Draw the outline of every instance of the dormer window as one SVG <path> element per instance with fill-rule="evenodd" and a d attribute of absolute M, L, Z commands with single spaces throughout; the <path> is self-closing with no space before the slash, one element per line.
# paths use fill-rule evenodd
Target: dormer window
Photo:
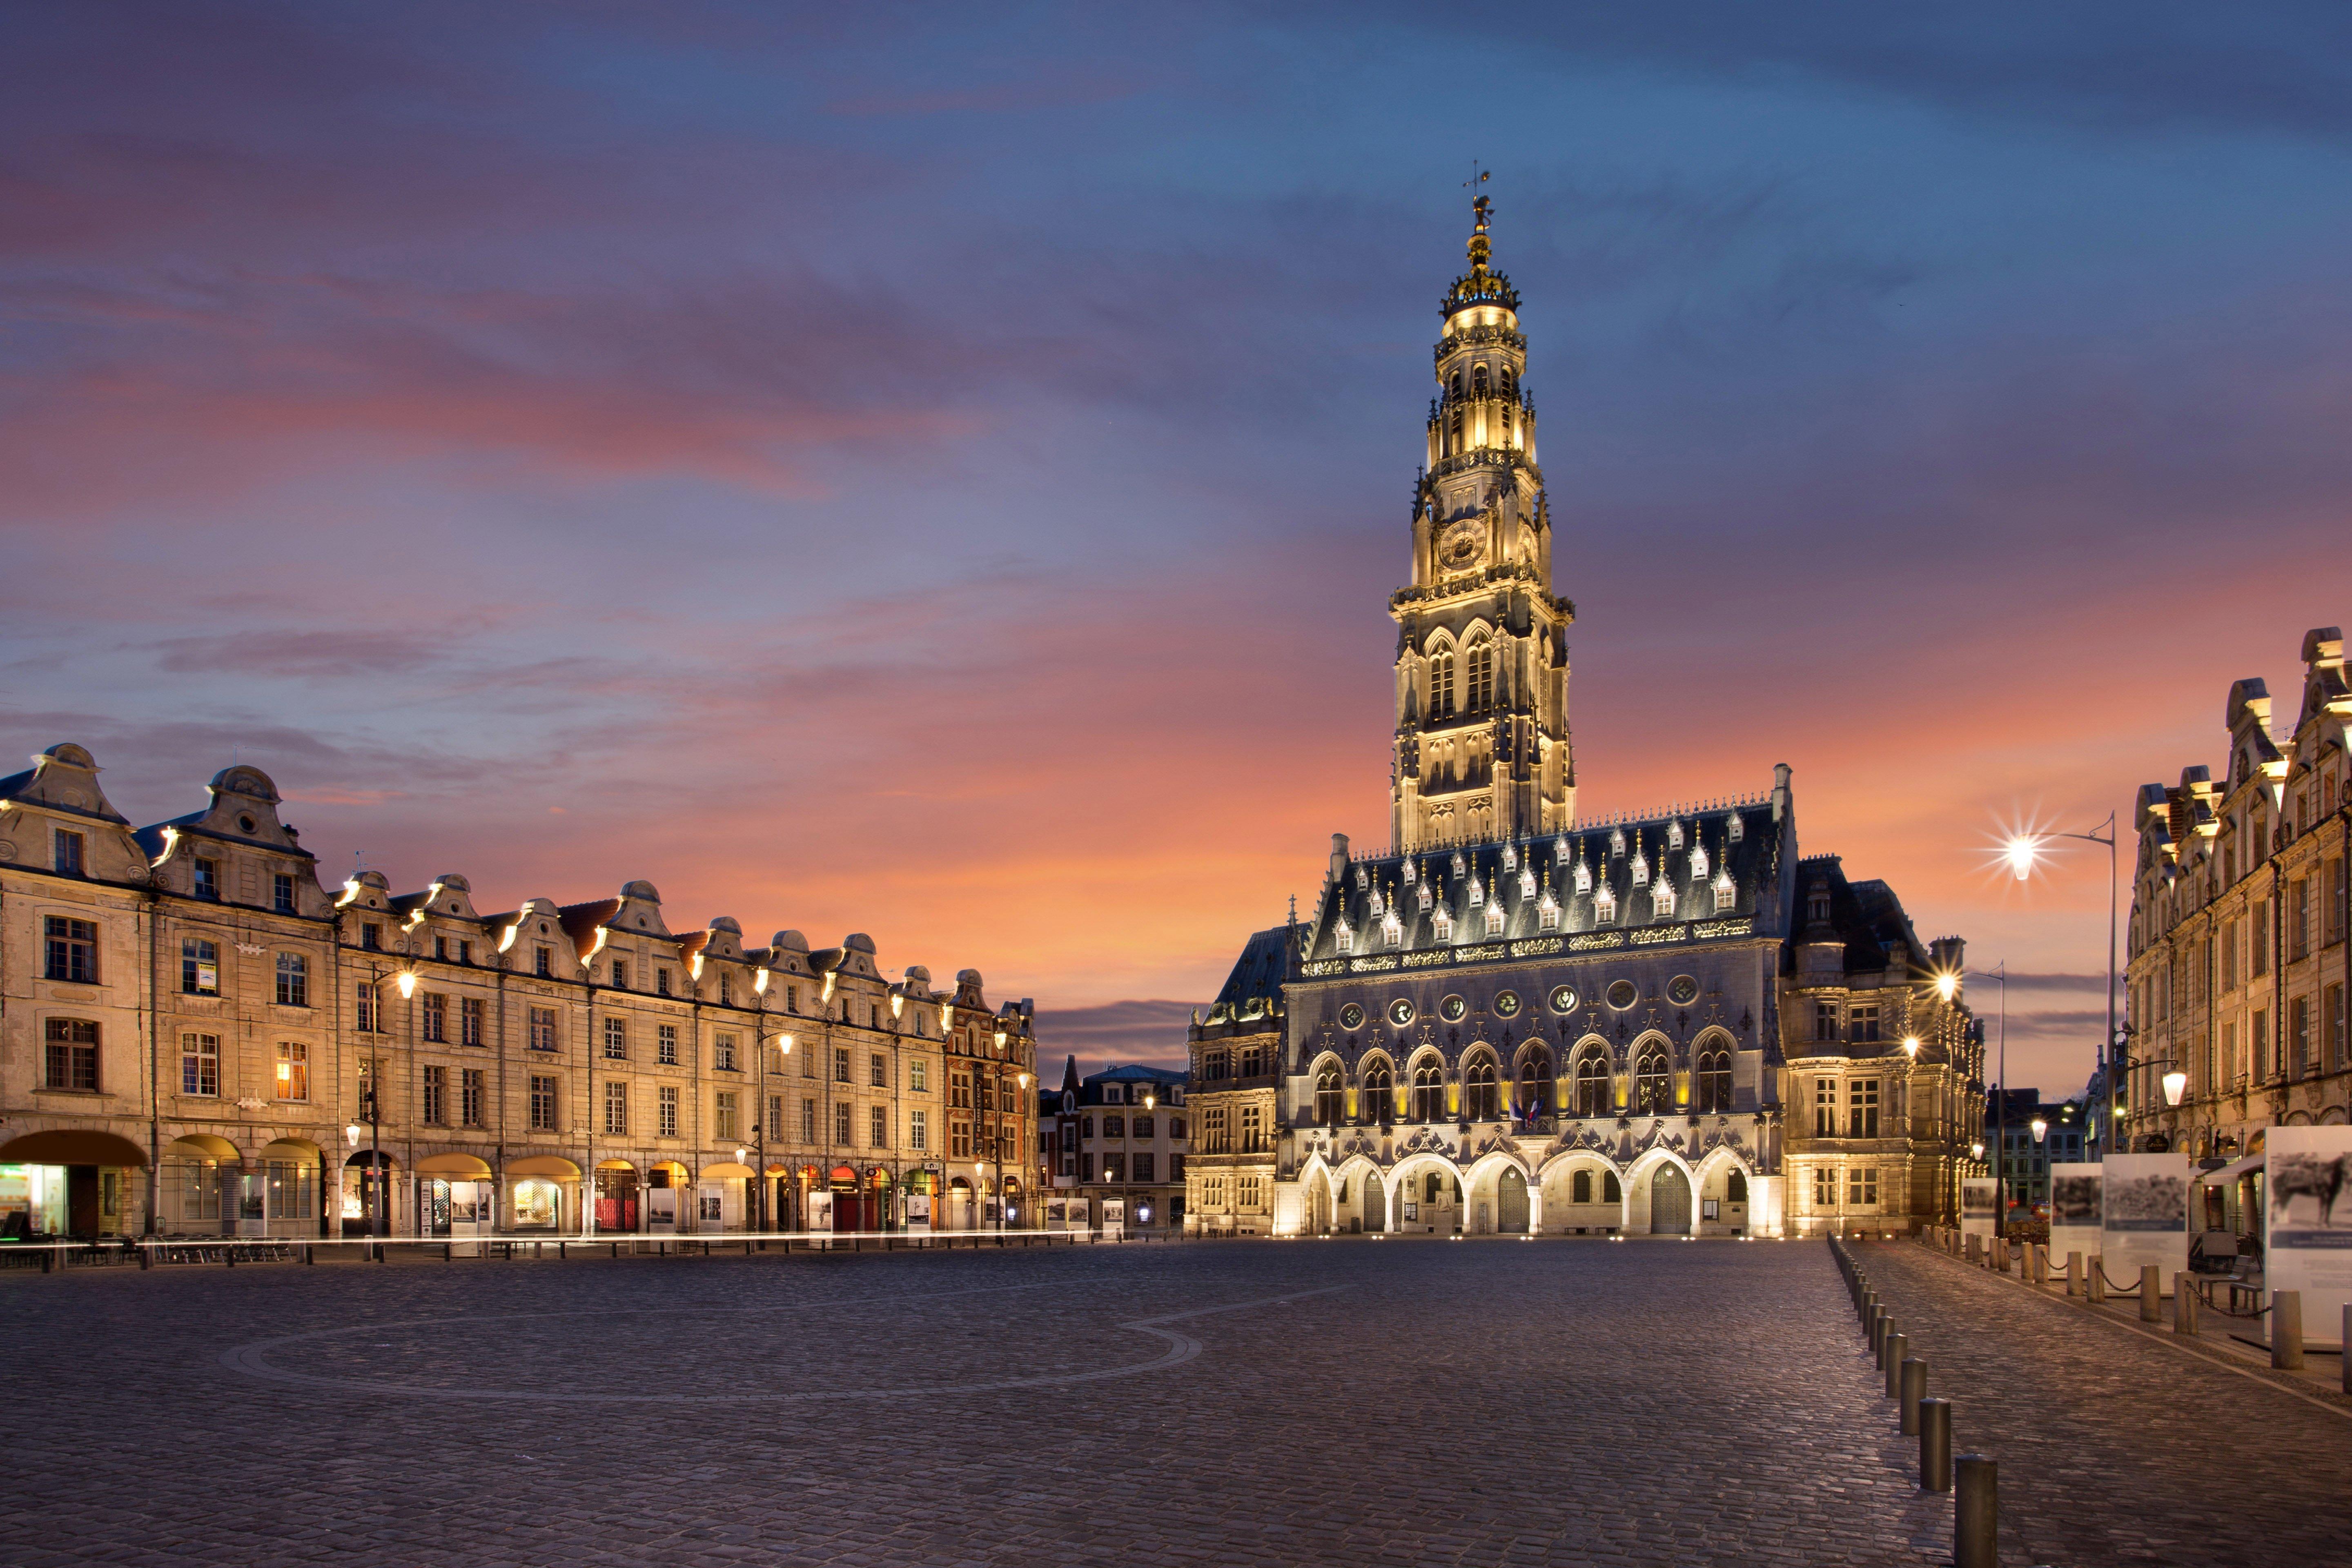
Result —
<path fill-rule="evenodd" d="M 1517 868 L 1517 847 L 1513 844 L 1506 843 L 1503 851 L 1503 868 L 1507 872 Z"/>
<path fill-rule="evenodd" d="M 1547 889 L 1538 905 L 1538 929 L 1544 931 L 1551 931 L 1559 930 L 1560 914 L 1559 905 Z"/>
<path fill-rule="evenodd" d="M 534 972 L 536 976 L 543 978 L 551 978 L 551 949 L 543 945 L 535 947 Z"/>
<path fill-rule="evenodd" d="M 1644 855 L 1637 849 L 1631 862 L 1632 884 L 1636 887 L 1645 886 L 1649 880 L 1650 868 Z"/>
<path fill-rule="evenodd" d="M 1409 858 L 1403 862 L 1402 879 L 1407 886 L 1412 886 L 1416 880 L 1415 861 Z"/>
<path fill-rule="evenodd" d="M 1737 812 L 1733 812 L 1728 818 L 1727 833 L 1727 842 L 1737 843 L 1742 841 L 1744 835 L 1743 817 Z"/>
<path fill-rule="evenodd" d="M 1401 919 L 1391 911 L 1383 921 L 1381 928 L 1384 944 L 1391 948 L 1402 947 L 1402 929 Z"/>
<path fill-rule="evenodd" d="M 1499 936 L 1503 931 L 1506 919 L 1505 912 L 1499 902 L 1491 902 L 1486 906 L 1486 932 L 1488 937 Z"/>
<path fill-rule="evenodd" d="M 1680 850 L 1685 846 L 1685 836 L 1682 825 L 1677 817 L 1670 822 L 1668 832 L 1668 850 Z"/>
<path fill-rule="evenodd" d="M 1482 906 L 1486 901 L 1485 887 L 1482 881 L 1474 879 L 1470 884 L 1469 904 L 1471 908 L 1476 909 Z"/>
<path fill-rule="evenodd" d="M 1604 925 L 1614 924 L 1616 918 L 1616 900 L 1613 889 L 1604 885 L 1596 895 L 1594 911 L 1596 923 Z"/>
<path fill-rule="evenodd" d="M 1828 923 L 1831 917 L 1831 898 L 1828 889 L 1817 886 L 1810 891 L 1808 900 L 1808 919 L 1810 922 L 1819 924 Z"/>
<path fill-rule="evenodd" d="M 196 858 L 193 863 L 193 878 L 194 896 L 202 900 L 219 901 L 221 895 L 219 861 L 207 858 Z"/>
<path fill-rule="evenodd" d="M 1690 878 L 1695 886 L 1706 880 L 1710 868 L 1709 858 L 1704 843 L 1694 846 L 1690 859 Z"/>
<path fill-rule="evenodd" d="M 1574 868 L 1573 884 L 1575 892 L 1579 895 L 1587 895 L 1591 892 L 1594 883 L 1593 875 L 1588 864 L 1580 858 Z"/>
<path fill-rule="evenodd" d="M 1609 842 L 1609 851 L 1612 858 L 1621 858 L 1624 855 L 1626 847 L 1625 837 L 1621 828 L 1612 828 Z"/>
<path fill-rule="evenodd" d="M 1522 901 L 1534 897 L 1538 889 L 1537 876 L 1531 864 L 1520 872 L 1518 897 Z"/>
<path fill-rule="evenodd" d="M 656 994 L 663 996 L 672 995 L 672 971 L 667 966 L 657 966 L 656 971 Z"/>
<path fill-rule="evenodd" d="M 1343 916 L 1337 928 L 1336 939 L 1339 951 L 1351 953 L 1354 950 L 1354 932 L 1350 924 Z"/>
<path fill-rule="evenodd" d="M 362 949 L 368 951 L 382 951 L 382 926 L 373 922 L 364 922 L 362 926 Z"/>
<path fill-rule="evenodd" d="M 276 873 L 273 878 L 273 908 L 275 912 L 285 914 L 298 913 L 295 878 L 288 873 Z"/>
<path fill-rule="evenodd" d="M 1457 882 L 1466 874 L 1465 863 L 1461 853 L 1457 851 L 1452 856 L 1451 866 L 1451 874 Z"/>
<path fill-rule="evenodd" d="M 1654 915 L 1660 919 L 1671 919 L 1675 914 L 1676 897 L 1675 889 L 1670 880 L 1661 879 L 1653 890 L 1653 906 Z"/>
<path fill-rule="evenodd" d="M 1453 935 L 1454 921 L 1449 910 L 1441 905 L 1433 913 L 1433 927 L 1435 937 L 1442 942 L 1449 942 Z"/>
<path fill-rule="evenodd" d="M 1433 889 L 1426 881 L 1419 884 L 1417 895 L 1418 910 L 1426 914 L 1431 909 L 1433 901 Z"/>
<path fill-rule="evenodd" d="M 629 983 L 628 966 L 625 961 L 614 960 L 612 964 L 611 976 L 611 984 L 614 989 L 625 990 L 628 988 Z"/>
<path fill-rule="evenodd" d="M 85 875 L 84 834 L 58 828 L 53 835 L 53 868 L 58 874 L 77 877 Z"/>
<path fill-rule="evenodd" d="M 1736 886 L 1727 868 L 1718 873 L 1713 885 L 1715 911 L 1720 913 L 1732 910 L 1736 906 L 1737 897 Z"/>

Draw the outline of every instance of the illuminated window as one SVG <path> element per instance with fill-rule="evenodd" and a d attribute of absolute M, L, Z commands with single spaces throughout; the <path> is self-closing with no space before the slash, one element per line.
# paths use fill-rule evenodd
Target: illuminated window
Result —
<path fill-rule="evenodd" d="M 1363 1079 L 1360 1092 L 1360 1109 L 1364 1121 L 1386 1123 L 1393 1114 L 1393 1077 L 1386 1062 L 1376 1061 L 1363 1070 Z"/>
<path fill-rule="evenodd" d="M 1454 656 L 1449 648 L 1436 652 L 1431 658 L 1429 711 L 1432 719 L 1450 718 L 1455 711 Z"/>
<path fill-rule="evenodd" d="M 217 1035 L 190 1032 L 182 1034 L 182 1094 L 195 1096 L 216 1096 L 219 1091 L 219 1043 Z"/>
<path fill-rule="evenodd" d="M 1879 1134 L 1880 1079 L 1856 1079 L 1849 1086 L 1849 1111 L 1848 1136 L 1854 1138 L 1876 1138 Z"/>
<path fill-rule="evenodd" d="M 281 1041 L 276 1047 L 275 1096 L 278 1100 L 303 1101 L 308 1100 L 308 1044 L 303 1042 Z"/>
<path fill-rule="evenodd" d="M 1586 1054 L 1578 1063 L 1575 1077 L 1575 1100 L 1576 1115 L 1588 1118 L 1604 1116 L 1612 1110 L 1612 1088 L 1606 1058 L 1597 1050 Z"/>
<path fill-rule="evenodd" d="M 1444 1101 L 1442 1074 L 1437 1067 L 1433 1064 L 1423 1066 L 1414 1070 L 1410 1094 L 1411 1119 L 1415 1122 L 1431 1123 L 1443 1120 L 1444 1115 Z"/>
<path fill-rule="evenodd" d="M 1634 1075 L 1634 1110 L 1636 1114 L 1660 1116 L 1667 1114 L 1672 1110 L 1672 1076 L 1667 1057 L 1662 1048 L 1653 1047 L 1639 1059 Z"/>
<path fill-rule="evenodd" d="M 1318 1076 L 1315 1090 L 1315 1121 L 1317 1124 L 1328 1127 L 1339 1125 L 1343 1108 L 1343 1094 L 1339 1073 L 1336 1067 L 1327 1067 Z"/>
<path fill-rule="evenodd" d="M 1732 1110 L 1731 1092 L 1731 1057 L 1727 1049 L 1701 1053 L 1698 1059 L 1696 1090 L 1696 1110 L 1702 1113 L 1727 1113 Z"/>
<path fill-rule="evenodd" d="M 1464 1089 L 1464 1116 L 1472 1121 L 1494 1121 L 1500 1114 L 1496 1069 L 1492 1059 L 1482 1058 L 1473 1065 L 1465 1076 Z"/>
<path fill-rule="evenodd" d="M 1813 1132 L 1816 1137 L 1834 1137 L 1837 1133 L 1837 1087 L 1835 1079 L 1823 1077 L 1815 1079 Z"/>

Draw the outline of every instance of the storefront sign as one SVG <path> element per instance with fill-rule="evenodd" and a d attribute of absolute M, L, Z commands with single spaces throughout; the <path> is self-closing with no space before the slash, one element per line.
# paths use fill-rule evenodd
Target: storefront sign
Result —
<path fill-rule="evenodd" d="M 2144 1265 L 2156 1264 L 2164 1290 L 2169 1291 L 2174 1275 L 2188 1269 L 2188 1194 L 2191 1164 L 2186 1153 L 2113 1154 L 2105 1161 L 2100 1197 L 2102 1268 L 2117 1287 L 2131 1288 Z"/>
<path fill-rule="evenodd" d="M 2307 1348 L 2339 1351 L 2344 1307 L 2352 1300 L 2352 1126 L 2273 1127 L 2264 1135 L 2265 1279 L 2270 1290 L 2299 1290 Z"/>

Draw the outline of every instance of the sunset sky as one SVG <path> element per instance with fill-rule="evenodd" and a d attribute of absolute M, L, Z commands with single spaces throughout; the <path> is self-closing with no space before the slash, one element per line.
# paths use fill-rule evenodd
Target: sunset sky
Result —
<path fill-rule="evenodd" d="M 331 882 L 363 857 L 402 889 L 460 870 L 486 910 L 656 882 L 673 926 L 872 932 L 887 968 L 982 969 L 992 997 L 1034 996 L 1046 1058 L 1171 1060 L 1246 935 L 1316 893 L 1331 831 L 1385 844 L 1390 666 L 1441 289 L 1461 269 L 1472 160 L 1494 169 L 1496 262 L 1519 287 L 1571 633 L 1580 809 L 1588 816 L 1759 789 L 1791 763 L 1802 847 L 1895 884 L 1923 936 L 1964 934 L 1973 968 L 2008 961 L 2011 1081 L 2079 1089 L 2104 1007 L 2105 856 L 2082 845 L 2027 889 L 1987 869 L 1997 824 L 2023 817 L 2083 830 L 2135 791 L 2220 757 L 2229 681 L 2262 675 L 2291 720 L 2305 628 L 2352 623 L 2352 10 L 2134 5 L 1454 7 L 16 6 L 0 14 L 0 752 L 82 742 L 134 822 L 184 813 L 232 760 L 268 769 Z"/>

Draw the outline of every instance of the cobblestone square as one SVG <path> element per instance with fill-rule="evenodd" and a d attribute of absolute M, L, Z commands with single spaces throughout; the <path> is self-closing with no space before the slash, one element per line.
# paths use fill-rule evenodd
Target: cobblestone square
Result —
<path fill-rule="evenodd" d="M 1811 1244 L 1338 1241 L 872 1255 L 117 1270 L 2 1279 L 24 1502 L 5 1528 L 12 1563 L 1923 1563 L 1922 1520 L 1825 1248 Z"/>
<path fill-rule="evenodd" d="M 876 1254 L 125 1269 L 0 1277 L 22 1501 L 0 1530 L 8 1563 L 1119 1564 L 1948 1563 L 1950 1500 L 1922 1495 L 1827 1251 L 1821 1244 L 1339 1240 Z M 1958 1443 L 2000 1459 L 2005 1563 L 2236 1563 L 2339 1562 L 2347 1422 L 2327 1398 L 2282 1390 L 1903 1245 L 1860 1249 L 1957 1411 Z"/>

